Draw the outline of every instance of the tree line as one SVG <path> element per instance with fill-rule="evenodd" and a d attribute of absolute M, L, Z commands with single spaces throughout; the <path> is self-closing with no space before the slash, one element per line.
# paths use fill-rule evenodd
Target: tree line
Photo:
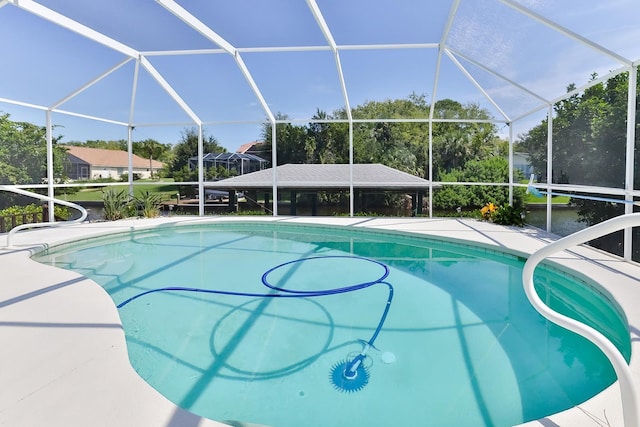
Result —
<path fill-rule="evenodd" d="M 491 114 L 475 104 L 462 104 L 454 100 L 444 99 L 434 103 L 434 119 L 451 119 L 433 123 L 433 180 L 447 182 L 508 182 L 508 142 L 498 137 L 496 126 L 489 122 L 492 118 Z M 378 101 L 370 101 L 354 108 L 351 113 L 354 119 L 366 121 L 353 123 L 353 163 L 380 163 L 425 179 L 429 179 L 429 124 L 423 121 L 429 117 L 430 105 L 424 95 L 411 94 L 407 99 Z M 289 163 L 349 163 L 349 128 L 347 123 L 326 122 L 330 120 L 347 120 L 345 109 L 339 109 L 330 114 L 319 109 L 307 125 L 296 125 L 289 123 L 276 123 L 276 152 L 278 165 Z M 508 189 L 504 187 L 465 186 L 446 186 L 434 194 L 434 208 L 444 210 L 454 210 L 459 207 L 470 209 L 475 209 L 489 202 L 501 205 L 508 202 Z M 272 144 L 272 125 L 264 124 L 261 138 L 265 142 L 261 152 L 266 159 L 271 160 Z M 521 206 L 523 202 L 523 192 L 516 192 L 515 203 Z M 416 122 L 397 122 L 393 119 L 416 119 Z M 284 115 L 277 115 L 278 121 L 285 121 L 289 118 Z M 381 117 L 392 119 L 385 122 Z"/>

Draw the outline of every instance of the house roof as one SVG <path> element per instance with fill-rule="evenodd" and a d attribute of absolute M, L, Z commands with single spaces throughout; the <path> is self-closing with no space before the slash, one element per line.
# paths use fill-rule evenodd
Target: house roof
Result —
<path fill-rule="evenodd" d="M 261 141 L 254 141 L 248 143 L 242 144 L 236 152 L 238 153 L 242 153 L 243 154 L 250 150 L 250 149 L 256 145 L 264 143 Z"/>
<path fill-rule="evenodd" d="M 128 167 L 128 153 L 125 151 L 83 147 L 75 146 L 64 146 L 69 154 L 93 166 L 112 167 Z M 139 169 L 149 169 L 149 160 L 138 156 L 134 154 L 132 157 L 133 167 Z M 163 163 L 152 159 L 152 165 L 153 169 L 158 169 L 163 167 Z"/>
<path fill-rule="evenodd" d="M 350 183 L 349 164 L 286 164 L 276 167 L 276 178 L 279 189 L 312 189 L 316 190 L 331 189 L 350 189 Z M 426 190 L 429 186 L 429 181 L 381 164 L 353 164 L 353 187 L 360 189 L 393 190 Z M 218 181 L 205 183 L 205 188 L 245 190 L 252 189 L 270 189 L 273 185 L 273 168 L 266 169 Z"/>

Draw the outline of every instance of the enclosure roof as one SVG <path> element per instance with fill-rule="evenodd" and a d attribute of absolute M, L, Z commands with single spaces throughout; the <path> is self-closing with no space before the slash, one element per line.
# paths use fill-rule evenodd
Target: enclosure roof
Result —
<path fill-rule="evenodd" d="M 98 118 L 104 124 L 156 129 L 161 126 L 200 125 L 218 127 L 215 134 L 251 124 L 253 132 L 236 145 L 255 139 L 261 128 L 255 124 L 286 116 L 287 120 L 305 122 L 322 112 L 346 111 L 347 121 L 406 118 L 378 111 L 375 118 L 353 108 L 371 101 L 405 99 L 412 94 L 424 95 L 427 106 L 440 99 L 453 99 L 465 104 L 474 103 L 487 110 L 497 122 L 511 123 L 543 109 L 563 97 L 570 83 L 581 89 L 592 83 L 594 72 L 601 78 L 632 68 L 640 58 L 640 9 L 635 1 L 565 0 L 440 0 L 434 3 L 420 0 L 312 0 L 302 1 L 280 0 L 207 1 L 191 0 L 132 1 L 128 0 L 0 0 L 0 53 L 5 60 L 0 68 L 0 111 L 9 111 L 18 119 L 32 117 L 25 111 L 53 111 L 53 121 L 68 138 L 88 119 Z M 411 119 L 443 119 L 432 111 L 428 116 Z"/>
<path fill-rule="evenodd" d="M 350 188 L 350 164 L 286 164 L 276 167 L 278 189 L 312 190 L 335 189 L 347 190 Z M 429 181 L 381 164 L 353 164 L 353 188 L 358 189 L 367 189 L 383 191 L 388 190 L 401 190 L 406 191 L 427 190 L 429 186 Z M 214 182 L 205 182 L 205 188 L 244 190 L 253 189 L 272 189 L 274 169 L 266 169 Z"/>
<path fill-rule="evenodd" d="M 258 156 L 248 153 L 236 153 L 227 152 L 223 153 L 208 153 L 203 156 L 203 160 L 212 162 L 215 161 L 219 161 L 223 162 L 230 161 L 250 161 L 262 163 L 267 163 L 268 161 Z M 198 157 L 199 156 L 189 157 L 189 161 L 197 161 Z"/>

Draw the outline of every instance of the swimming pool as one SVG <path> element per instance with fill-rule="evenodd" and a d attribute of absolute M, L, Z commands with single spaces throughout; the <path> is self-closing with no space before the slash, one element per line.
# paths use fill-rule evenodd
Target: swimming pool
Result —
<path fill-rule="evenodd" d="M 311 425 L 511 425 L 571 407 L 593 395 L 615 379 L 607 360 L 585 340 L 544 321 L 527 303 L 520 281 L 523 259 L 486 249 L 408 236 L 329 228 L 237 223 L 200 227 L 186 226 L 139 232 L 56 248 L 38 257 L 40 261 L 79 271 L 103 285 L 117 304 L 146 291 L 167 287 L 215 289 L 252 294 L 275 292 L 263 286 L 263 275 L 268 271 L 267 281 L 295 291 L 328 290 L 365 283 L 372 284 L 350 292 L 295 298 L 267 298 L 174 291 L 151 292 L 121 307 L 120 315 L 126 331 L 131 362 L 142 377 L 175 403 L 203 416 L 220 420 L 238 420 L 276 426 Z M 629 358 L 630 346 L 625 320 L 594 285 L 578 287 L 563 271 L 545 267 L 537 275 L 538 289 L 555 307 L 598 326 Z M 358 355 L 377 328 L 389 297 L 387 282 L 395 291 L 388 315 L 372 348 L 365 358 L 368 380 L 361 388 L 348 393 L 338 387 L 330 377 L 336 364 Z M 277 267 L 302 258 L 311 260 Z"/>

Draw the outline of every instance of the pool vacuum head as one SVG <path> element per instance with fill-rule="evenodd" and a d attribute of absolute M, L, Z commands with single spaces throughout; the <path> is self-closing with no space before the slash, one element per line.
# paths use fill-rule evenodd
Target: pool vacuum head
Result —
<path fill-rule="evenodd" d="M 340 391 L 349 393 L 359 391 L 368 384 L 369 377 L 369 373 L 367 368 L 363 365 L 362 360 L 356 361 L 360 358 L 360 354 L 357 358 L 351 361 L 345 360 L 337 363 L 331 368 L 330 379 L 335 388 Z"/>

